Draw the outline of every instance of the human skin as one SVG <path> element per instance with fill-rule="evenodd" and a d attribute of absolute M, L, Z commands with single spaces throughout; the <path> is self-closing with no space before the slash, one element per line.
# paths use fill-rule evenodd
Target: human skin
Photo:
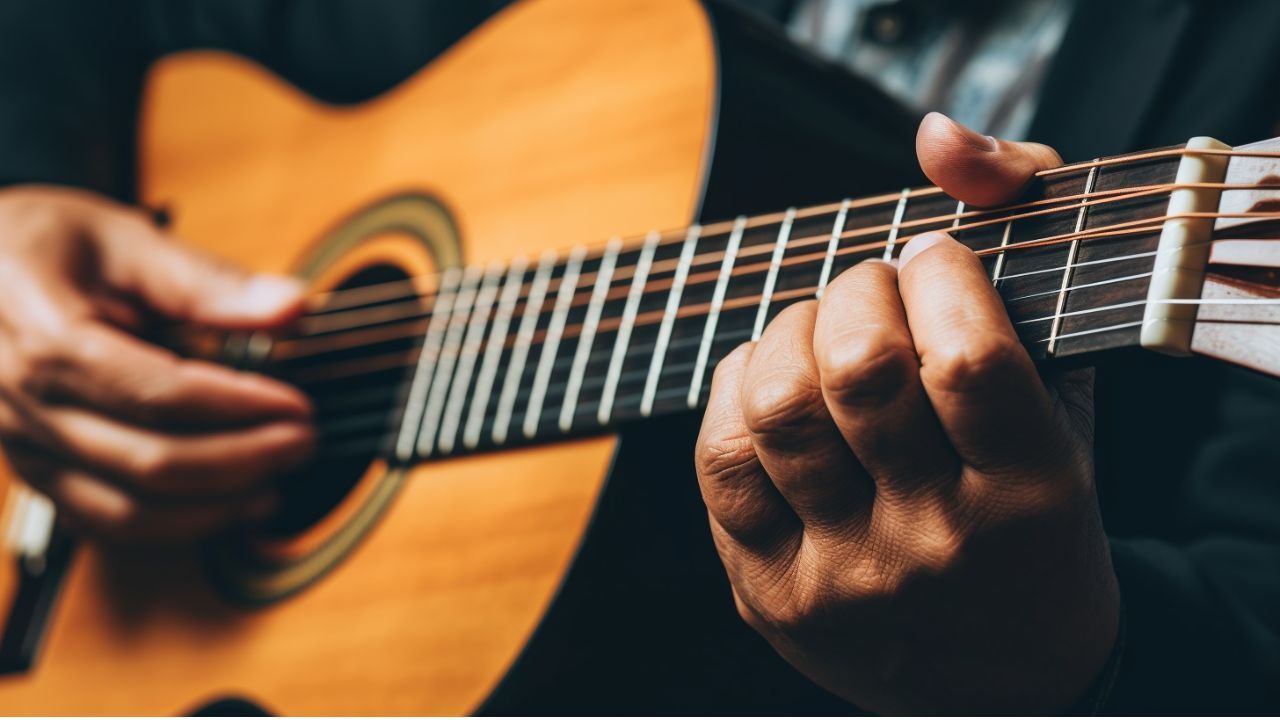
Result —
<path fill-rule="evenodd" d="M 1087 693 L 1111 653 L 1119 623 L 1119 594 L 1094 490 L 1092 460 L 1092 375 L 1080 371 L 1044 379 L 1020 343 L 979 258 L 944 233 L 928 233 L 907 242 L 897 263 L 865 261 L 834 279 L 819 300 L 791 305 L 775 318 L 758 341 L 738 347 L 717 368 L 694 459 L 716 546 L 725 565 L 739 612 L 788 661 L 819 684 L 868 711 L 896 714 L 1048 712 L 1065 710 Z M 916 143 L 925 173 L 947 193 L 976 207 L 1016 198 L 1037 171 L 1062 164 L 1055 151 L 1040 145 L 994 141 L 933 113 L 922 122 Z"/>

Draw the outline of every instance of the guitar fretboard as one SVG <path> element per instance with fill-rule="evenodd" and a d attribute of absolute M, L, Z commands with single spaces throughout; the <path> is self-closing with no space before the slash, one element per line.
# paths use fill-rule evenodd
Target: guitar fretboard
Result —
<path fill-rule="evenodd" d="M 316 399 L 322 420 L 322 447 L 333 454 L 378 450 L 402 462 L 596 432 L 620 423 L 698 409 L 705 403 L 716 363 L 739 344 L 758 338 L 770 320 L 787 305 L 821 296 L 822 289 L 842 272 L 868 258 L 892 259 L 915 234 L 943 228 L 980 254 L 1026 348 L 1037 361 L 1137 344 L 1160 228 L 1107 234 L 1111 226 L 1164 216 L 1170 193 L 1158 187 L 1173 181 L 1180 158 L 1172 156 L 1131 163 L 1087 167 L 1042 178 L 1024 201 L 1004 209 L 975 211 L 931 187 L 701 226 L 484 267 L 453 268 L 440 275 L 431 294 L 388 297 L 360 308 L 367 320 L 354 329 L 341 318 L 351 307 L 322 311 L 308 337 L 280 344 L 276 372 L 302 385 Z M 336 341 L 362 332 L 360 344 Z"/>

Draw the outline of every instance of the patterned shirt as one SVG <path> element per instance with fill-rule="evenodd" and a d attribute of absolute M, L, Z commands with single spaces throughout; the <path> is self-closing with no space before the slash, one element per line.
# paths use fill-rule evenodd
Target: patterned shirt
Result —
<path fill-rule="evenodd" d="M 1025 137 L 1032 118 L 1045 72 L 1063 37 L 1074 3 L 1068 0 L 971 0 L 967 3 L 932 0 L 799 0 L 788 24 L 788 33 L 798 42 L 870 79 L 906 105 L 921 110 L 939 110 L 982 132 L 1016 140 Z"/>

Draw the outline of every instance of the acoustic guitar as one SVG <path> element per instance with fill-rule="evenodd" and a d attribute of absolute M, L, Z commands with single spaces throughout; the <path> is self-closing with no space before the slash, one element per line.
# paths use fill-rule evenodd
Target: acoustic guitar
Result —
<path fill-rule="evenodd" d="M 284 378 L 304 389 L 316 403 L 321 440 L 313 465 L 280 481 L 284 507 L 265 526 L 240 528 L 196 548 L 104 548 L 77 542 L 58 526 L 50 503 L 11 478 L 0 480 L 5 561 L 0 564 L 0 709 L 11 714 L 170 714 L 232 697 L 287 714 L 458 714 L 492 709 L 500 691 L 551 682 L 568 653 L 547 634 L 600 599 L 574 581 L 627 488 L 608 479 L 619 428 L 683 422 L 705 402 L 716 360 L 759 332 L 783 306 L 817 296 L 838 273 L 867 257 L 890 258 L 922 230 L 948 229 L 982 256 L 1030 353 L 1041 362 L 1088 359 L 1122 348 L 1205 355 L 1280 375 L 1280 243 L 1280 141 L 1233 148 L 1203 137 L 1179 147 L 1080 163 L 1045 173 L 1025 199 L 1004 208 L 970 208 L 929 187 L 882 191 L 916 182 L 910 139 L 916 123 L 866 86 L 788 48 L 787 42 L 719 5 L 683 0 L 525 0 L 504 11 L 419 73 L 373 101 L 354 107 L 325 106 L 243 59 L 210 51 L 171 56 L 152 69 L 140 127 L 139 196 L 186 241 L 254 269 L 296 272 L 315 288 L 308 313 L 287 333 L 214 336 L 196 329 L 170 329 L 163 339 L 181 351 Z M 647 536 L 681 538 L 672 524 L 650 516 Z M 656 445 L 649 453 L 687 452 L 687 445 Z"/>

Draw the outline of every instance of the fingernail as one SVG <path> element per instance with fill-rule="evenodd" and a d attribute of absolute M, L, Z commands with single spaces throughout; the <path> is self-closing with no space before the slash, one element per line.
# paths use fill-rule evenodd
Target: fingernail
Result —
<path fill-rule="evenodd" d="M 948 116 L 943 115 L 967 142 L 977 149 L 990 152 L 998 149 L 998 142 L 994 137 L 979 133 Z"/>
<path fill-rule="evenodd" d="M 298 280 L 286 276 L 262 274 L 248 279 L 237 292 L 230 293 L 219 299 L 218 310 L 226 313 L 257 318 L 268 318 L 277 314 L 286 307 L 296 301 L 304 288 Z"/>
<path fill-rule="evenodd" d="M 302 291 L 302 284 L 297 280 L 291 277 L 275 275 L 258 275 L 249 280 L 244 289 L 243 296 L 248 305 L 265 310 L 278 310 L 295 301 Z"/>
<path fill-rule="evenodd" d="M 898 259 L 898 269 L 900 273 L 913 258 L 930 248 L 949 239 L 948 234 L 941 232 L 930 232 L 914 236 L 903 246 Z"/>

